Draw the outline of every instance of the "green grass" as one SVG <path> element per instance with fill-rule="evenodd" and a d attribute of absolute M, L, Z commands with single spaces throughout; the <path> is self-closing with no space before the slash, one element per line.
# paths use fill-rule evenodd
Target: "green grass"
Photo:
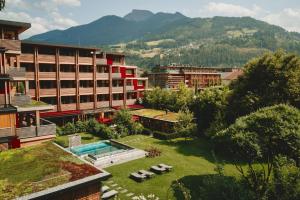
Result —
<path fill-rule="evenodd" d="M 0 153 L 0 199 L 12 199 L 16 197 L 25 195 L 68 182 L 71 176 L 68 172 L 62 169 L 62 162 L 69 162 L 73 164 L 82 164 L 84 163 L 53 144 L 48 142 L 43 144 L 30 147 L 6 151 Z"/>
<path fill-rule="evenodd" d="M 82 144 L 86 144 L 96 142 L 102 139 L 98 136 L 88 133 L 78 133 L 81 137 L 81 142 Z M 54 143 L 55 142 L 61 146 L 65 148 L 67 148 L 69 145 L 68 137 L 67 135 L 65 136 L 58 136 L 54 139 Z"/>
<path fill-rule="evenodd" d="M 212 146 L 206 139 L 195 139 L 186 141 L 183 139 L 177 139 L 169 142 L 160 140 L 145 136 L 138 136 L 130 136 L 118 140 L 121 142 L 140 149 L 145 149 L 151 147 L 155 147 L 161 150 L 163 154 L 159 157 L 153 158 L 145 158 L 110 167 L 105 169 L 113 175 L 112 180 L 120 186 L 123 187 L 136 194 L 155 194 L 162 199 L 167 199 L 167 195 L 169 194 L 169 200 L 174 198 L 173 192 L 167 192 L 173 181 L 180 179 L 188 180 L 193 190 L 200 190 L 197 187 L 197 179 L 211 174 L 215 174 L 214 167 L 215 169 L 214 160 L 212 153 Z M 128 178 L 130 173 L 143 169 L 148 170 L 153 165 L 160 164 L 158 163 L 163 163 L 174 166 L 174 170 L 172 172 L 161 175 L 157 175 L 153 178 L 140 183 L 138 183 Z M 232 164 L 225 164 L 225 175 L 232 176 L 237 176 L 238 174 L 235 168 Z M 120 195 L 120 199 L 127 199 L 129 198 L 121 194 Z"/>
<path fill-rule="evenodd" d="M 135 110 L 130 112 L 134 115 L 141 116 L 142 116 L 156 119 L 170 121 L 176 122 L 178 118 L 178 113 L 170 112 L 169 111 L 167 115 L 166 112 L 162 110 L 148 109 L 141 109 L 139 110 Z"/>
<path fill-rule="evenodd" d="M 35 107 L 44 106 L 48 106 L 50 105 L 44 102 L 40 101 L 30 100 L 32 101 L 28 104 L 23 105 L 20 107 Z"/>

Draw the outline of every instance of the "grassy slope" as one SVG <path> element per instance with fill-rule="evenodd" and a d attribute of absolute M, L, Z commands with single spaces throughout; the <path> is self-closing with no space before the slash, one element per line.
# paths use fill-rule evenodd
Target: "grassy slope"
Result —
<path fill-rule="evenodd" d="M 157 195 L 162 199 L 167 199 L 168 192 L 167 192 L 171 184 L 174 180 L 202 175 L 213 174 L 214 172 L 215 165 L 213 164 L 214 160 L 211 154 L 212 147 L 207 140 L 202 139 L 198 139 L 187 141 L 183 139 L 179 139 L 172 142 L 163 141 L 148 137 L 138 135 L 140 136 L 130 136 L 119 140 L 119 141 L 138 148 L 143 149 L 150 147 L 158 147 L 162 152 L 162 156 L 155 158 L 146 158 L 133 161 L 123 164 L 110 167 L 106 169 L 108 172 L 112 173 L 113 177 L 111 180 L 123 187 L 136 194 L 151 194 L 153 193 Z M 128 178 L 130 173 L 141 169 L 147 169 L 151 166 L 160 163 L 170 164 L 174 166 L 174 171 L 163 175 L 158 175 L 155 177 L 142 183 L 138 183 Z M 237 176 L 237 172 L 234 166 L 226 163 L 225 168 L 225 175 Z M 197 184 L 193 184 L 194 190 L 197 190 Z M 121 194 L 120 199 L 126 199 L 126 197 Z M 171 197 L 174 195 L 170 192 Z"/>

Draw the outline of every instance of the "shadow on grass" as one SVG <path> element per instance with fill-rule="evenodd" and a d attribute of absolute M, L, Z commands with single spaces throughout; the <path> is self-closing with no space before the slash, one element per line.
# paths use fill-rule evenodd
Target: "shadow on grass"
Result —
<path fill-rule="evenodd" d="M 182 191 L 178 186 L 178 182 L 184 186 L 188 190 L 190 194 L 191 200 L 230 200 L 253 200 L 253 194 L 249 191 L 239 182 L 233 177 L 222 176 L 215 174 L 214 175 L 210 175 L 186 176 L 172 183 L 173 187 L 174 195 L 177 200 L 183 200 L 184 198 Z"/>

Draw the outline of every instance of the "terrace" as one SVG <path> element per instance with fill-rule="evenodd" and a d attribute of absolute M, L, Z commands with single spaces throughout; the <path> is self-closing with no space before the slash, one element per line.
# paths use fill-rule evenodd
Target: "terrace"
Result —
<path fill-rule="evenodd" d="M 33 192 L 35 197 L 45 198 L 57 192 L 62 188 L 66 189 L 77 186 L 78 188 L 78 183 L 83 184 L 88 183 L 84 181 L 95 179 L 102 179 L 109 175 L 108 173 L 99 170 L 87 164 L 61 149 L 50 142 L 31 147 L 1 152 L 0 161 L 1 165 L 0 176 L 0 199 L 12 199 L 26 195 L 32 195 Z M 80 185 L 81 189 L 85 187 L 84 185 Z M 47 189 L 51 188 L 52 194 Z M 67 193 L 65 190 L 64 195 Z"/>

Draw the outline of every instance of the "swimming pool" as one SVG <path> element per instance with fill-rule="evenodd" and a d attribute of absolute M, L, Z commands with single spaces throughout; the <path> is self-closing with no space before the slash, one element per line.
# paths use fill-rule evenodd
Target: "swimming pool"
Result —
<path fill-rule="evenodd" d="M 102 141 L 100 142 L 94 143 L 73 147 L 70 149 L 73 153 L 79 156 L 86 155 L 91 155 L 95 156 L 100 155 L 104 155 L 123 150 L 126 150 L 127 148 L 117 144 L 115 144 L 109 141 Z"/>

